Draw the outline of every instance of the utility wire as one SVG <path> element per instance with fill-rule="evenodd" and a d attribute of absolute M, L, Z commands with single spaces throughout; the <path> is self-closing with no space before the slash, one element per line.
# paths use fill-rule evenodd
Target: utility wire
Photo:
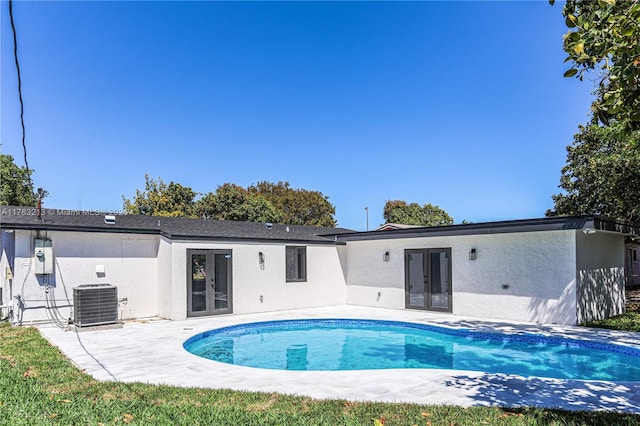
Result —
<path fill-rule="evenodd" d="M 30 171 L 27 158 L 27 151 L 25 138 L 24 109 L 21 84 L 21 76 L 18 55 L 18 49 L 16 31 L 13 15 L 13 0 L 8 0 L 9 9 L 9 13 L 12 31 L 13 32 L 14 52 L 14 56 L 17 73 L 19 102 L 20 104 L 20 118 L 22 130 L 22 143 L 27 177 L 32 187 L 34 186 L 31 180 Z"/>

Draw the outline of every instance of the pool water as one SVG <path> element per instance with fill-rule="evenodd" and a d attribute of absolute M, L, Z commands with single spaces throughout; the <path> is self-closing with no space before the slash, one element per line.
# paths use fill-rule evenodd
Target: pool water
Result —
<path fill-rule="evenodd" d="M 186 350 L 196 355 L 223 363 L 267 369 L 324 371 L 410 368 L 464 370 L 566 379 L 628 381 L 640 381 L 640 348 L 595 342 L 528 334 L 513 335 L 475 332 L 467 329 L 452 329 L 419 324 L 389 321 L 336 319 L 274 321 L 237 325 L 209 331 L 191 337 L 183 345 Z"/>

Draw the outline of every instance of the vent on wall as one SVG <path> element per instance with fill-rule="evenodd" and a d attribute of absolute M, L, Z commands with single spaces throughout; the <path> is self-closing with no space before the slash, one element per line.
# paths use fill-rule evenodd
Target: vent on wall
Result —
<path fill-rule="evenodd" d="M 74 308 L 74 324 L 79 327 L 112 324 L 117 322 L 118 301 L 117 294 L 117 287 L 109 284 L 85 284 L 77 287 L 73 288 Z"/>

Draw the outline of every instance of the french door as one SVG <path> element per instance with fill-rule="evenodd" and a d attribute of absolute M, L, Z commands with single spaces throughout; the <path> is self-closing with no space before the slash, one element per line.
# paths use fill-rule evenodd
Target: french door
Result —
<path fill-rule="evenodd" d="M 442 248 L 440 249 L 405 249 L 405 299 L 407 308 L 452 312 L 451 254 L 451 248 Z"/>
<path fill-rule="evenodd" d="M 232 250 L 199 250 L 189 249 L 187 253 L 187 310 L 188 317 L 212 315 L 232 312 Z"/>

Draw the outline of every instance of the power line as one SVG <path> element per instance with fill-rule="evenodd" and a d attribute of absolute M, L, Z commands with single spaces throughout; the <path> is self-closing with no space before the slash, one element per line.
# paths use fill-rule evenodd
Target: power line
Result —
<path fill-rule="evenodd" d="M 26 135 L 24 120 L 24 106 L 22 94 L 20 66 L 19 63 L 16 30 L 13 15 L 13 0 L 8 0 L 10 21 L 13 34 L 14 50 L 14 56 L 17 73 L 19 102 L 20 104 L 20 118 L 22 130 L 22 143 L 24 156 L 24 160 L 28 179 L 32 187 L 33 185 L 30 175 L 30 169 L 28 163 L 27 157 L 26 138 L 25 133 Z"/>

